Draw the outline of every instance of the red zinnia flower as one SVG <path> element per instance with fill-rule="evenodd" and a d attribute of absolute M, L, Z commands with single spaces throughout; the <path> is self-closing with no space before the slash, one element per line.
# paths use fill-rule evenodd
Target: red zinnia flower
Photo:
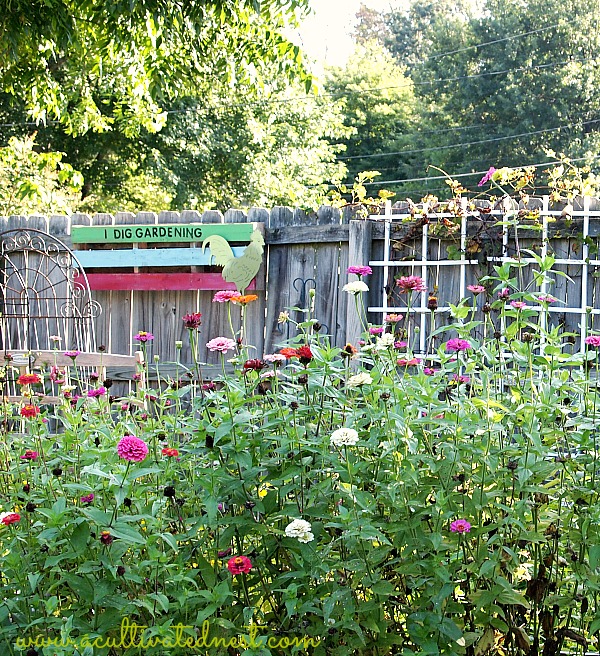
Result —
<path fill-rule="evenodd" d="M 102 531 L 99 539 L 100 539 L 101 543 L 105 545 L 111 545 L 114 540 L 114 536 L 111 535 L 109 531 Z"/>
<path fill-rule="evenodd" d="M 168 457 L 175 457 L 179 456 L 179 451 L 174 448 L 166 447 L 162 449 L 162 454 Z"/>
<path fill-rule="evenodd" d="M 195 329 L 199 328 L 202 322 L 201 321 L 202 314 L 199 311 L 194 313 L 187 314 L 182 317 L 185 327 L 189 329 Z"/>
<path fill-rule="evenodd" d="M 20 514 L 16 513 L 2 513 L 0 516 L 0 523 L 6 525 L 10 525 L 19 522 L 21 518 Z"/>
<path fill-rule="evenodd" d="M 293 348 L 287 347 L 285 347 L 279 351 L 279 353 L 289 359 L 290 358 L 297 357 L 297 350 Z"/>
<path fill-rule="evenodd" d="M 40 408 L 36 406 L 31 404 L 27 404 L 20 409 L 20 413 L 22 417 L 29 418 L 35 418 L 40 412 Z"/>
<path fill-rule="evenodd" d="M 243 370 L 255 370 L 259 371 L 264 368 L 265 368 L 265 364 L 262 360 L 258 359 L 251 359 L 246 361 L 243 365 Z"/>
<path fill-rule="evenodd" d="M 41 378 L 38 374 L 34 373 L 27 373 L 19 376 L 16 382 L 20 385 L 26 385 L 37 384 L 41 383 Z"/>
<path fill-rule="evenodd" d="M 305 345 L 296 349 L 296 356 L 298 357 L 301 364 L 305 365 L 309 364 L 313 357 L 312 352 L 309 345 Z"/>
<path fill-rule="evenodd" d="M 252 566 L 250 559 L 246 556 L 237 556 L 232 558 L 228 561 L 227 566 L 232 575 L 238 575 L 242 573 L 247 573 L 251 570 Z"/>

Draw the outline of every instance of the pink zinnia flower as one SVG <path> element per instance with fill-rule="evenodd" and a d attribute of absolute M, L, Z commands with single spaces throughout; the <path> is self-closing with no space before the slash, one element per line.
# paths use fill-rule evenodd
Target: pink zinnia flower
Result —
<path fill-rule="evenodd" d="M 143 461 L 147 456 L 149 451 L 148 447 L 144 441 L 134 436 L 124 436 L 119 442 L 117 446 L 117 452 L 120 458 L 130 461 L 137 462 Z"/>
<path fill-rule="evenodd" d="M 398 341 L 394 342 L 394 348 L 398 349 L 402 349 L 407 347 L 408 345 L 406 341 Z"/>
<path fill-rule="evenodd" d="M 511 301 L 510 305 L 514 308 L 518 310 L 524 309 L 526 307 L 526 303 L 522 301 L 518 301 L 514 300 L 516 301 Z"/>
<path fill-rule="evenodd" d="M 252 567 L 252 564 L 250 560 L 247 556 L 237 556 L 230 559 L 227 564 L 228 570 L 234 575 L 238 575 L 242 573 L 246 573 L 250 571 Z"/>
<path fill-rule="evenodd" d="M 145 343 L 153 340 L 155 336 L 151 333 L 144 331 L 139 331 L 134 337 L 134 339 L 142 343 Z"/>
<path fill-rule="evenodd" d="M 31 450 L 26 450 L 25 454 L 20 456 L 20 459 L 33 461 L 37 459 L 39 457 L 39 453 L 37 451 Z"/>
<path fill-rule="evenodd" d="M 466 533 L 470 532 L 471 528 L 471 524 L 467 520 L 463 519 L 459 519 L 452 522 L 450 526 L 450 530 L 455 533 Z"/>
<path fill-rule="evenodd" d="M 278 353 L 276 354 L 267 354 L 263 356 L 264 361 L 274 364 L 278 364 L 285 363 L 287 359 L 285 355 Z"/>
<path fill-rule="evenodd" d="M 404 276 L 397 279 L 396 284 L 400 289 L 400 293 L 417 292 L 425 292 L 427 289 L 422 278 L 418 276 L 410 275 L 412 276 Z"/>
<path fill-rule="evenodd" d="M 80 356 L 80 351 L 76 350 L 72 350 L 74 351 L 68 351 L 64 352 L 64 355 L 73 359 L 75 359 L 79 354 Z"/>
<path fill-rule="evenodd" d="M 542 295 L 537 297 L 537 300 L 541 303 L 545 303 L 549 304 L 554 303 L 558 300 L 551 296 L 547 295 Z"/>
<path fill-rule="evenodd" d="M 496 171 L 495 167 L 490 167 L 488 170 L 479 182 L 478 185 L 479 187 L 483 186 L 492 179 L 493 175 Z"/>
<path fill-rule="evenodd" d="M 487 290 L 485 287 L 481 285 L 468 285 L 467 288 L 471 292 L 476 295 L 483 293 Z"/>
<path fill-rule="evenodd" d="M 218 352 L 225 353 L 236 348 L 236 342 L 231 339 L 223 337 L 218 337 L 209 341 L 206 345 L 209 351 L 214 352 Z"/>
<path fill-rule="evenodd" d="M 230 301 L 231 299 L 240 297 L 239 292 L 232 290 L 225 290 L 221 291 L 215 292 L 212 302 L 224 303 Z"/>
<path fill-rule="evenodd" d="M 403 315 L 401 314 L 391 313 L 393 314 L 387 314 L 385 317 L 385 321 L 388 323 L 397 323 L 403 319 Z"/>
<path fill-rule="evenodd" d="M 89 389 L 86 395 L 90 398 L 95 398 L 103 396 L 106 394 L 106 388 L 102 386 L 101 387 Z"/>
<path fill-rule="evenodd" d="M 501 300 L 508 300 L 510 296 L 510 292 L 509 288 L 503 288 L 502 290 L 498 292 L 498 298 Z"/>
<path fill-rule="evenodd" d="M 585 338 L 585 343 L 590 346 L 596 347 L 600 347 L 600 335 L 593 335 Z"/>
<path fill-rule="evenodd" d="M 446 352 L 457 352 L 464 351 L 468 350 L 472 348 L 471 344 L 466 340 L 458 338 L 451 338 L 446 344 L 445 348 Z"/>
<path fill-rule="evenodd" d="M 430 376 L 435 374 L 435 369 L 434 369 L 430 367 L 424 367 L 423 372 L 426 375 Z"/>
<path fill-rule="evenodd" d="M 369 328 L 369 333 L 372 335 L 380 335 L 384 332 L 384 328 L 382 327 L 373 327 Z"/>
<path fill-rule="evenodd" d="M 365 265 L 363 266 L 352 266 L 348 267 L 347 272 L 349 274 L 354 274 L 359 276 L 368 275 L 372 274 L 372 267 Z"/>
<path fill-rule="evenodd" d="M 460 375 L 454 374 L 452 377 L 452 381 L 453 381 L 459 384 L 468 384 L 470 381 L 470 377 L 466 375 Z"/>
<path fill-rule="evenodd" d="M 420 360 L 416 358 L 409 359 L 405 358 L 401 358 L 397 360 L 397 365 L 407 367 L 412 366 L 417 366 L 420 362 Z"/>

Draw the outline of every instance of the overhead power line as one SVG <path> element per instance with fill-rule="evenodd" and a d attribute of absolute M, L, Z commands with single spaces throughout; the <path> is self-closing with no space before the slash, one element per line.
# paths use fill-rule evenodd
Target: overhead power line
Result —
<path fill-rule="evenodd" d="M 416 149 L 412 149 L 401 151 L 386 152 L 369 155 L 341 156 L 337 159 L 345 161 L 353 159 L 368 159 L 374 157 L 401 155 L 436 151 L 454 148 L 463 147 L 519 138 L 539 134 L 557 131 L 600 122 L 600 118 L 579 123 L 570 124 L 512 135 L 502 136 L 488 139 L 431 147 Z"/>
<path fill-rule="evenodd" d="M 483 169 L 482 171 L 478 171 L 453 175 L 430 176 L 413 178 L 396 180 L 388 180 L 361 183 L 366 186 L 369 185 L 394 184 L 438 180 L 462 178 L 466 177 L 484 175 L 489 171 Z M 561 163 L 557 160 L 533 164 L 528 164 L 520 166 L 512 166 L 508 168 L 515 169 L 532 167 L 536 168 L 558 164 Z M 600 155 L 591 158 L 583 157 L 572 159 L 570 159 L 570 162 L 574 162 L 590 160 L 594 161 L 600 159 Z"/>

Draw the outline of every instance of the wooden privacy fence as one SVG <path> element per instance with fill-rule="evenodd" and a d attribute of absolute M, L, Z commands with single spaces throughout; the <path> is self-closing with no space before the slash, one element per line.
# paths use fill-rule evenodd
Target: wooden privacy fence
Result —
<path fill-rule="evenodd" d="M 93 297 L 104 310 L 95 320 L 96 341 L 113 353 L 133 354 L 139 347 L 133 336 L 141 330 L 155 335 L 148 354 L 150 361 L 154 353 L 163 362 L 191 363 L 192 357 L 182 315 L 199 311 L 204 315 L 198 349 L 201 362 L 216 363 L 219 358 L 206 350 L 205 343 L 216 336 L 230 336 L 228 305 L 212 302 L 215 290 L 225 288 L 219 268 L 211 267 L 202 251 L 202 239 L 218 224 L 251 224 L 242 237 L 232 239 L 239 256 L 253 228 L 263 230 L 265 239 L 264 264 L 252 287 L 259 300 L 247 306 L 247 341 L 255 346 L 256 358 L 273 351 L 296 333 L 292 325 L 278 322 L 279 314 L 288 308 L 308 306 L 337 346 L 357 340 L 361 330 L 352 297 L 341 290 L 348 281 L 347 266 L 371 264 L 374 273 L 366 279 L 370 289 L 367 299 L 372 323 L 381 323 L 386 312 L 407 312 L 406 298 L 398 295 L 395 279 L 405 274 L 422 276 L 429 292 L 415 296 L 410 311 L 418 328 L 413 345 L 416 351 L 424 351 L 431 318 L 427 296 L 433 292 L 437 298 L 436 326 L 450 321 L 449 306 L 470 295 L 466 287 L 493 272 L 493 267 L 518 256 L 528 265 L 521 270 L 524 285 L 531 283 L 536 259 L 527 252 L 556 256 L 554 269 L 564 272 L 569 278 L 558 277 L 542 290 L 558 299 L 550 308 L 549 321 L 580 333 L 587 317 L 588 329 L 600 330 L 597 305 L 600 264 L 597 254 L 600 231 L 599 201 L 586 199 L 576 204 L 568 217 L 544 198 L 533 200 L 536 212 L 512 210 L 505 216 L 498 209 L 485 206 L 473 211 L 464 206 L 461 216 L 440 216 L 426 212 L 410 213 L 407 206 L 387 207 L 384 214 L 356 220 L 352 207 L 343 212 L 327 206 L 312 214 L 291 208 L 260 209 L 199 212 L 128 213 L 39 217 L 11 217 L 0 219 L 0 231 L 21 227 L 41 229 L 60 239 L 80 257 L 92 282 Z M 84 226 L 112 228 L 131 226 L 149 227 L 124 243 L 85 243 L 71 237 Z M 175 226 L 205 227 L 205 232 L 175 231 Z M 234 329 L 239 327 L 239 308 L 233 308 Z M 307 315 L 292 310 L 291 317 L 301 322 Z M 115 269 L 119 257 L 126 258 L 127 267 Z M 478 297 L 478 317 L 486 297 Z M 124 280 L 138 281 L 126 290 Z M 160 231 L 158 227 L 173 226 L 173 230 Z M 183 349 L 176 349 L 176 341 L 183 341 Z M 512 224 L 518 219 L 520 226 L 516 231 Z M 107 275 L 121 283 L 107 282 Z"/>

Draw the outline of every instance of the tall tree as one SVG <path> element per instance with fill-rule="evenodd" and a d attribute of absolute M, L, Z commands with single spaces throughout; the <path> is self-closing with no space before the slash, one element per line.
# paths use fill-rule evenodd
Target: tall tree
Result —
<path fill-rule="evenodd" d="M 406 12 L 395 12 L 389 19 L 394 38 L 389 44 L 397 60 L 407 65 L 417 93 L 427 110 L 421 124 L 430 134 L 421 147 L 423 160 L 455 173 L 482 170 L 490 166 L 515 166 L 547 161 L 547 148 L 576 157 L 594 158 L 600 145 L 600 71 L 594 63 L 600 48 L 600 5 L 582 0 L 486 0 L 474 15 L 454 2 L 415 0 Z"/>
<path fill-rule="evenodd" d="M 411 171 L 413 165 L 410 159 L 401 159 L 395 155 L 386 155 L 386 153 L 406 148 L 409 143 L 407 136 L 415 130 L 418 115 L 412 81 L 404 75 L 403 70 L 383 47 L 374 42 L 370 42 L 363 46 L 358 46 L 344 68 L 334 68 L 329 71 L 325 87 L 332 97 L 343 101 L 345 124 L 352 129 L 352 134 L 341 142 L 347 147 L 340 158 L 349 166 L 349 182 L 360 171 L 378 169 L 392 177 L 405 176 Z"/>
<path fill-rule="evenodd" d="M 117 125 L 126 134 L 136 134 L 141 128 L 157 132 L 165 123 L 164 107 L 175 98 L 194 92 L 200 87 L 209 88 L 211 80 L 241 81 L 257 86 L 266 68 L 276 65 L 282 74 L 299 77 L 310 85 L 311 78 L 304 66 L 300 49 L 283 36 L 283 30 L 308 8 L 307 0 L 11 0 L 4 3 L 0 18 L 0 81 L 3 90 L 22 100 L 34 119 L 58 119 L 71 133 L 85 133 L 88 129 L 105 130 Z"/>

